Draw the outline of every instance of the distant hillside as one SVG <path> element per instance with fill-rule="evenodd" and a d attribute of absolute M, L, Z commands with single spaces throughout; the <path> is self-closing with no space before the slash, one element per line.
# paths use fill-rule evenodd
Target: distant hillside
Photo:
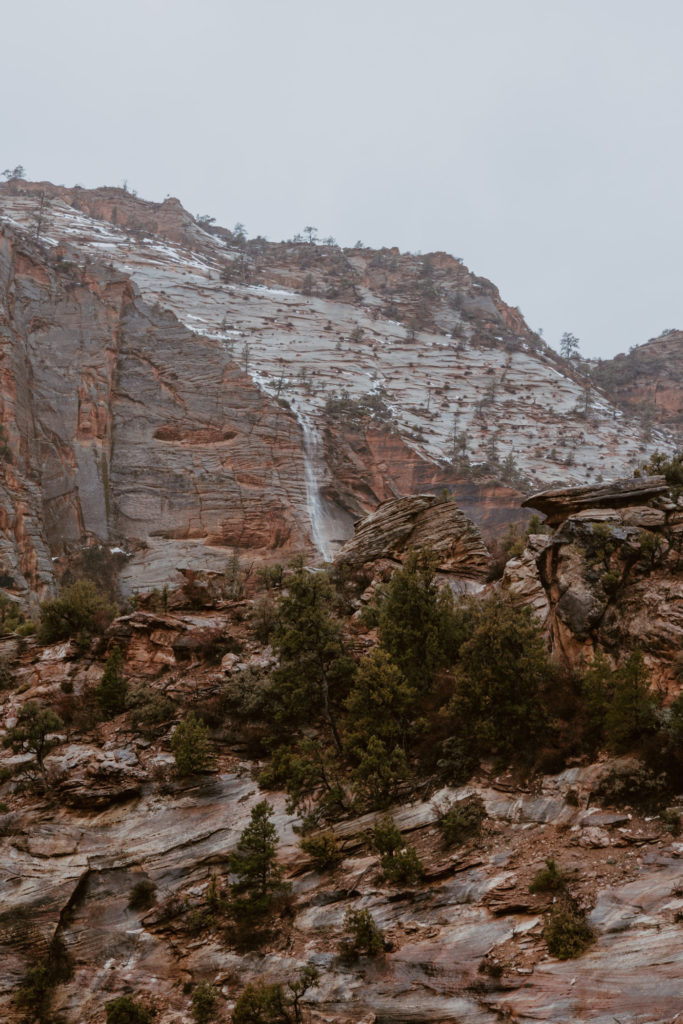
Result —
<path fill-rule="evenodd" d="M 644 423 L 647 437 L 652 425 L 663 426 L 683 436 L 683 331 L 669 330 L 658 337 L 632 349 L 628 354 L 621 354 L 612 359 L 601 362 L 594 371 L 594 377 L 616 403 L 629 414 L 640 418 Z"/>

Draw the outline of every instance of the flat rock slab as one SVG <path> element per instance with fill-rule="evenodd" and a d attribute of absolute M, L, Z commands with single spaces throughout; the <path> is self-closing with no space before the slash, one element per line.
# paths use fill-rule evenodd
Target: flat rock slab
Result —
<path fill-rule="evenodd" d="M 632 505 L 642 505 L 651 499 L 668 493 L 669 487 L 664 476 L 654 476 L 617 480 L 603 486 L 586 486 L 545 490 L 531 495 L 522 503 L 522 507 L 534 508 L 547 516 L 549 524 L 554 525 L 575 514 L 587 509 L 622 508 Z"/>

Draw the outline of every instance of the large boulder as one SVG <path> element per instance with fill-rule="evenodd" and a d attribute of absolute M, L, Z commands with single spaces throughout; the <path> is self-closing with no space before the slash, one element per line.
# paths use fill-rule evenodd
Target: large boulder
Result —
<path fill-rule="evenodd" d="M 403 563 L 409 551 L 415 549 L 432 550 L 437 557 L 439 570 L 463 578 L 478 581 L 484 581 L 488 574 L 491 558 L 476 526 L 451 500 L 442 500 L 432 495 L 424 494 L 402 497 L 382 503 L 377 510 L 361 520 L 356 524 L 354 537 L 344 545 L 336 558 L 353 566 L 388 558 Z"/>

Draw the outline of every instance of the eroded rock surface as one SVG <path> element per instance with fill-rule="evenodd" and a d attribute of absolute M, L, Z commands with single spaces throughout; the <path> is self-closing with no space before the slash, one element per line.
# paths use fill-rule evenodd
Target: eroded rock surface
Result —
<path fill-rule="evenodd" d="M 356 524 L 354 537 L 342 549 L 337 557 L 339 561 L 359 565 L 385 558 L 402 562 L 412 549 L 433 551 L 437 558 L 439 571 L 474 580 L 485 580 L 490 562 L 490 555 L 475 524 L 451 501 L 440 500 L 430 495 L 416 495 L 385 502 L 374 512 Z"/>
<path fill-rule="evenodd" d="M 615 481 L 598 487 L 592 486 L 552 489 L 534 494 L 524 500 L 522 505 L 542 512 L 550 525 L 556 525 L 574 514 L 587 510 L 595 510 L 615 508 L 622 509 L 631 505 L 642 505 L 654 497 L 666 495 L 669 489 L 664 476 L 651 476 Z M 656 510 L 652 510 L 652 515 L 656 517 Z"/>
<path fill-rule="evenodd" d="M 602 489 L 565 489 L 532 496 L 524 504 L 548 512 L 550 522 L 561 522 L 551 536 L 530 536 L 525 553 L 507 564 L 502 586 L 516 599 L 531 606 L 549 629 L 555 650 L 577 665 L 589 661 L 598 645 L 619 662 L 636 646 L 642 650 L 658 685 L 670 689 L 677 676 L 680 653 L 683 648 L 683 499 L 672 498 L 662 476 L 623 481 Z M 593 507 L 592 501 L 604 503 Z"/>

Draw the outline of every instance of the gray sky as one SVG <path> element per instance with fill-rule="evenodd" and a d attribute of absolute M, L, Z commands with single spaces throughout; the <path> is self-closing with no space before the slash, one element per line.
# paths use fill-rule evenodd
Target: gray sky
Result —
<path fill-rule="evenodd" d="M 342 244 L 394 245 L 413 251 L 447 250 L 498 285 L 504 298 L 555 346 L 566 329 L 580 336 L 584 355 L 611 356 L 683 322 L 681 203 L 683 152 L 683 2 L 675 0 L 216 0 L 21 0 L 2 9 L 3 58 L 0 64 L 0 169 L 22 162 L 30 178 L 90 186 L 127 182 L 147 199 L 176 195 L 191 212 L 211 214 L 228 227 L 241 220 L 251 235 L 288 238 L 310 223 Z"/>

